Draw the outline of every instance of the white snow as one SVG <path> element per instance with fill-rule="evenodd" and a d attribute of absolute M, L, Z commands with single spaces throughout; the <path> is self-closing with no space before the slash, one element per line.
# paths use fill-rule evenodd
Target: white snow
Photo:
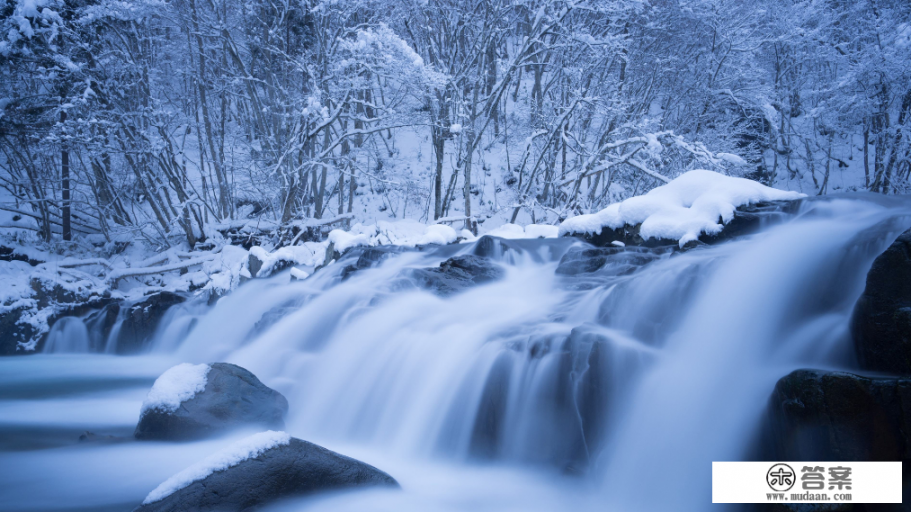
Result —
<path fill-rule="evenodd" d="M 599 234 L 604 226 L 615 229 L 625 225 L 641 224 L 639 233 L 645 239 L 652 238 L 678 240 L 681 247 L 704 233 L 712 235 L 722 231 L 723 224 L 732 221 L 736 207 L 765 201 L 790 200 L 806 197 L 803 193 L 774 189 L 748 179 L 725 176 L 716 172 L 705 170 L 694 170 L 683 174 L 667 184 L 656 188 L 643 195 L 634 197 L 612 204 L 598 213 L 578 216 L 564 221 L 559 228 L 559 234 L 584 233 Z"/>
<path fill-rule="evenodd" d="M 328 236 L 328 241 L 333 244 L 335 250 L 341 253 L 352 247 L 364 245 L 370 245 L 370 237 L 364 233 L 355 234 L 352 232 L 348 232 L 339 229 L 335 229 L 330 232 Z"/>
<path fill-rule="evenodd" d="M 559 228 L 556 226 L 540 224 L 531 224 L 524 227 L 516 224 L 506 223 L 483 234 L 508 239 L 539 238 L 556 238 L 559 234 Z"/>
<path fill-rule="evenodd" d="M 450 125 L 449 131 L 454 134 L 459 134 L 462 130 L 462 125 L 457 123 Z"/>
<path fill-rule="evenodd" d="M 261 277 L 265 277 L 270 275 L 277 264 L 284 261 L 291 262 L 296 265 L 309 266 L 313 267 L 322 264 L 325 259 L 325 254 L 326 244 L 314 242 L 306 242 L 300 245 L 282 247 L 272 252 L 267 251 L 265 248 L 257 246 L 251 247 L 249 253 L 259 259 L 263 264 L 256 276 Z"/>
<path fill-rule="evenodd" d="M 526 238 L 557 238 L 559 235 L 559 227 L 557 226 L 541 224 L 531 224 L 524 227 Z"/>
<path fill-rule="evenodd" d="M 276 447 L 290 444 L 290 434 L 268 430 L 245 438 L 173 475 L 147 495 L 142 504 L 145 505 L 159 501 L 197 481 L 202 480 L 215 472 L 224 470 L 237 465 L 246 460 L 257 457 L 267 451 Z"/>
<path fill-rule="evenodd" d="M 248 252 L 241 247 L 229 246 L 223 247 L 213 260 L 203 264 L 202 269 L 209 276 L 210 280 L 205 289 L 215 293 L 223 293 L 232 290 L 239 285 L 241 277 L 250 277 L 246 264 L 248 260 Z"/>
<path fill-rule="evenodd" d="M 350 247 L 359 246 L 395 245 L 412 247 L 420 245 L 435 244 L 443 245 L 455 242 L 458 236 L 454 229 L 442 224 L 427 225 L 413 220 L 404 219 L 392 222 L 378 221 L 374 224 L 356 224 L 347 232 L 338 229 L 330 231 L 328 240 L 333 243 L 336 251 L 343 252 Z"/>
<path fill-rule="evenodd" d="M 748 165 L 746 161 L 741 157 L 735 154 L 727 153 L 720 152 L 715 154 L 716 157 L 736 166 L 744 166 Z"/>
<path fill-rule="evenodd" d="M 207 363 L 195 365 L 188 363 L 182 363 L 167 370 L 156 380 L 143 403 L 140 415 L 144 415 L 149 410 L 158 410 L 164 412 L 172 412 L 177 410 L 181 403 L 192 398 L 198 393 L 205 389 L 207 382 L 207 377 L 210 367 Z"/>

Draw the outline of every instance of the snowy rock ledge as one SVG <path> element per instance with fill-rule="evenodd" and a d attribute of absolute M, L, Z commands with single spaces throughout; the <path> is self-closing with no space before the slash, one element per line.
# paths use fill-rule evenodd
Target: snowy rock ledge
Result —
<path fill-rule="evenodd" d="M 624 230 L 628 227 L 637 227 L 633 230 L 643 241 L 676 241 L 682 249 L 687 243 L 698 241 L 702 235 L 716 236 L 734 219 L 737 208 L 767 202 L 796 200 L 807 196 L 798 192 L 778 190 L 748 179 L 725 176 L 716 172 L 705 170 L 694 170 L 685 173 L 667 184 L 656 188 L 641 196 L 633 197 L 611 205 L 598 213 L 573 217 L 563 222 L 559 229 L 560 236 L 575 235 L 598 235 L 607 230 Z M 612 239 L 626 243 L 624 233 L 617 233 Z"/>
<path fill-rule="evenodd" d="M 398 487 L 397 481 L 381 470 L 362 462 L 331 451 L 317 445 L 291 437 L 283 432 L 266 431 L 246 438 L 204 459 L 166 480 L 147 496 L 136 512 L 237 511 L 256 509 L 278 500 L 323 491 L 361 486 L 375 486 Z"/>
<path fill-rule="evenodd" d="M 242 427 L 257 426 L 268 428 L 283 428 L 289 402 L 280 393 L 266 386 L 252 373 L 236 365 L 224 363 L 216 363 L 195 365 L 184 363 L 171 368 L 157 379 L 143 404 L 134 436 L 141 440 L 187 440 L 207 437 Z"/>

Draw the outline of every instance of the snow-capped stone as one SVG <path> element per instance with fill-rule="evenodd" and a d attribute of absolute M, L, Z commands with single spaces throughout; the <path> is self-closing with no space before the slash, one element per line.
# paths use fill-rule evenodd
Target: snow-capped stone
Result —
<path fill-rule="evenodd" d="M 208 365 L 192 365 L 186 364 L 173 368 L 160 377 L 143 407 L 134 435 L 139 440 L 184 440 L 204 438 L 244 427 L 256 426 L 272 429 L 284 428 L 284 417 L 288 409 L 288 402 L 280 393 L 266 386 L 252 373 L 236 365 L 225 363 L 212 363 Z"/>
<path fill-rule="evenodd" d="M 289 434 L 270 430 L 249 436 L 206 458 L 194 464 L 169 478 L 149 493 L 143 502 L 143 505 L 159 501 L 179 490 L 188 486 L 194 482 L 202 480 L 217 471 L 221 471 L 237 465 L 244 461 L 258 456 L 266 451 L 279 446 L 289 444 L 291 438 Z"/>
<path fill-rule="evenodd" d="M 560 232 L 557 226 L 538 224 L 532 224 L 524 226 L 508 223 L 500 226 L 489 231 L 485 234 L 496 237 L 508 239 L 547 238 L 556 238 Z"/>
<path fill-rule="evenodd" d="M 324 491 L 361 486 L 377 486 L 398 487 L 398 483 L 386 473 L 370 465 L 296 438 L 292 438 L 283 432 L 264 432 L 245 439 L 173 476 L 150 493 L 137 512 L 239 511 L 259 509 L 279 500 Z"/>
<path fill-rule="evenodd" d="M 141 416 L 152 410 L 157 410 L 163 412 L 174 412 L 179 408 L 181 403 L 192 398 L 198 393 L 205 389 L 207 382 L 207 376 L 211 368 L 208 364 L 201 364 L 195 365 L 187 363 L 182 363 L 167 370 L 156 380 L 141 407 Z"/>

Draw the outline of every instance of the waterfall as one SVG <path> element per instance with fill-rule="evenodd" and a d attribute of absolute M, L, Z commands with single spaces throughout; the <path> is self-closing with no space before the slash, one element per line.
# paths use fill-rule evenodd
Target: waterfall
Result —
<path fill-rule="evenodd" d="M 71 353 L 88 352 L 92 350 L 91 342 L 88 330 L 83 320 L 77 317 L 64 317 L 54 324 L 49 332 L 44 351 L 47 353 Z"/>
<path fill-rule="evenodd" d="M 751 458 L 766 403 L 777 379 L 800 367 L 851 369 L 855 365 L 847 324 L 871 262 L 911 221 L 911 209 L 901 200 L 857 195 L 807 201 L 795 216 L 777 219 L 756 235 L 680 253 L 617 251 L 598 271 L 583 273 L 557 271 L 563 257 L 584 247 L 572 239 L 507 241 L 487 238 L 476 243 L 408 251 L 389 256 L 376 267 L 347 272 L 359 254 L 353 253 L 303 281 L 292 281 L 286 273 L 249 282 L 211 306 L 199 301 L 171 308 L 153 340 L 151 356 L 182 362 L 228 361 L 247 368 L 287 397 L 291 405 L 286 429 L 297 437 L 371 453 L 404 483 L 405 493 L 386 496 L 388 510 L 475 508 L 482 496 L 498 496 L 488 507 L 522 502 L 522 509 L 548 509 L 554 496 L 529 491 L 540 473 L 522 473 L 489 481 L 478 476 L 511 467 L 547 473 L 549 488 L 569 490 L 583 484 L 586 504 L 600 510 L 700 510 L 710 507 L 711 461 Z M 413 269 L 433 268 L 452 256 L 483 254 L 504 270 L 503 278 L 442 297 L 416 285 Z M 418 483 L 436 474 L 435 464 L 447 464 L 460 477 L 450 485 L 472 505 L 456 506 L 408 489 L 409 478 Z M 47 352 L 90 351 L 88 320 L 66 319 L 57 323 L 48 338 Z M 363 500 L 336 496 L 327 509 L 358 509 Z M 570 492 L 557 491 L 562 504 L 579 502 Z M 528 495 L 511 502 L 508 489 Z"/>

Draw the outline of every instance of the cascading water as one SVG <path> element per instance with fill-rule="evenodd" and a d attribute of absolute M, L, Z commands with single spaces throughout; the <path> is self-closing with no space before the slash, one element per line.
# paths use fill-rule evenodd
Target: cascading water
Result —
<path fill-rule="evenodd" d="M 17 474 L 0 480 L 0 490 L 12 510 L 97 509 L 135 504 L 160 481 L 227 441 L 182 444 L 140 443 L 68 446 L 62 438 L 83 428 L 129 431 L 150 380 L 174 362 L 228 361 L 244 366 L 289 398 L 288 432 L 375 464 L 399 479 L 404 490 L 342 493 L 283 504 L 275 510 L 567 510 L 701 510 L 710 507 L 710 463 L 714 460 L 743 460 L 751 456 L 766 402 L 777 379 L 799 367 L 850 368 L 853 362 L 846 324 L 872 259 L 911 223 L 911 208 L 905 202 L 858 196 L 808 201 L 794 218 L 774 223 L 752 237 L 677 254 L 617 250 L 600 270 L 580 273 L 557 267 L 565 255 L 579 255 L 580 244 L 569 240 L 490 241 L 389 255 L 379 266 L 348 274 L 349 256 L 304 281 L 290 281 L 287 274 L 249 282 L 211 307 L 201 303 L 174 307 L 156 334 L 151 354 L 132 357 L 42 354 L 23 361 L 0 360 L 0 428 L 39 443 L 27 429 L 56 427 L 62 440 L 38 451 L 0 452 L 0 467 L 19 467 Z M 443 297 L 416 286 L 409 269 L 427 268 L 462 253 L 483 253 L 505 269 L 502 279 Z M 55 326 L 53 352 L 96 349 L 88 319 Z M 48 406 L 74 412 L 49 427 Z M 96 419 L 75 411 L 98 406 Z M 66 472 L 69 465 L 82 465 L 79 474 Z M 57 376 L 41 383 L 38 374 Z"/>

